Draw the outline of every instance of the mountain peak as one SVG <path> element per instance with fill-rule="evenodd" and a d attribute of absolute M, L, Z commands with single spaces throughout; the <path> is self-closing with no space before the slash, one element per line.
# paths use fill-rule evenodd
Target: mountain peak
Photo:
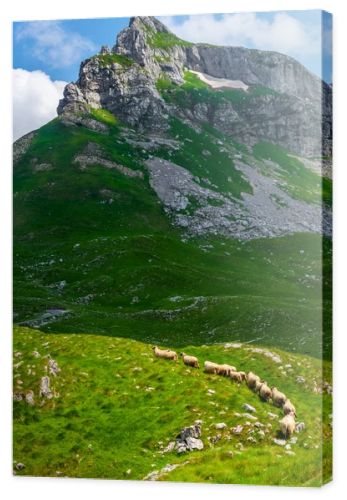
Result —
<path fill-rule="evenodd" d="M 141 30 L 150 30 L 159 32 L 170 33 L 170 30 L 166 26 L 153 16 L 136 16 L 130 18 L 129 28 L 135 28 Z"/>
<path fill-rule="evenodd" d="M 68 121 L 80 120 L 81 113 L 89 114 L 90 109 L 103 109 L 114 114 L 121 122 L 141 131 L 165 133 L 170 127 L 170 118 L 174 115 L 189 121 L 194 127 L 210 122 L 221 131 L 250 146 L 262 140 L 277 142 L 297 154 L 314 156 L 320 154 L 322 129 L 315 119 L 321 111 L 323 100 L 324 114 L 329 115 L 331 104 L 331 89 L 326 88 L 321 80 L 293 59 L 283 54 L 237 47 L 222 47 L 203 44 L 195 44 L 180 39 L 156 18 L 139 16 L 130 18 L 129 25 L 118 34 L 116 43 L 111 51 L 105 48 L 98 54 L 82 62 L 78 81 L 67 86 L 58 108 L 58 115 L 68 115 Z M 292 129 L 298 131 L 297 136 L 287 136 L 282 120 L 283 114 L 286 114 L 286 128 L 290 119 Z M 331 124 L 329 120 L 323 131 L 330 152 L 331 146 Z M 263 116 L 273 116 L 271 109 L 276 110 L 277 128 L 273 126 L 273 121 L 263 120 Z M 250 127 L 247 118 L 252 115 L 255 123 L 255 114 L 259 114 L 259 125 Z M 223 85 L 232 89 L 224 93 Z M 287 109 L 295 109 L 295 113 L 288 113 Z M 206 91 L 200 95 L 201 87 Z"/>

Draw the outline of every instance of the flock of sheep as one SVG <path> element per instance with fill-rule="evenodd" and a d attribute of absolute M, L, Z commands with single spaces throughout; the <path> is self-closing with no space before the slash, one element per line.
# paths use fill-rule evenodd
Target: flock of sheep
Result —
<path fill-rule="evenodd" d="M 286 439 L 294 433 L 296 426 L 295 418 L 296 416 L 296 409 L 289 399 L 275 387 L 269 387 L 266 382 L 262 381 L 259 376 L 250 371 L 247 375 L 244 371 L 239 371 L 233 366 L 226 364 L 219 364 L 209 361 L 204 361 L 204 369 L 205 373 L 220 375 L 225 376 L 240 384 L 244 380 L 248 387 L 259 395 L 262 400 L 268 402 L 271 400 L 274 406 L 283 408 L 284 418 L 280 421 L 281 431 Z M 153 351 L 155 356 L 161 358 L 177 361 L 178 357 L 177 353 L 171 350 L 163 349 L 153 346 Z M 194 356 L 188 355 L 183 352 L 180 355 L 185 365 L 196 368 L 200 367 L 198 359 Z"/>

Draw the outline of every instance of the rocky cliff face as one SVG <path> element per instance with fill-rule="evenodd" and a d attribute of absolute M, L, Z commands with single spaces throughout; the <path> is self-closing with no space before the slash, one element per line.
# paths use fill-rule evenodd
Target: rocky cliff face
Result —
<path fill-rule="evenodd" d="M 302 156 L 331 155 L 331 89 L 292 58 L 278 53 L 253 50 L 237 47 L 218 47 L 201 44 L 192 44 L 179 39 L 154 17 L 136 17 L 131 19 L 129 26 L 118 35 L 117 42 L 112 49 L 103 48 L 99 54 L 82 62 L 78 82 L 67 85 L 57 112 L 66 119 L 72 119 L 76 113 L 87 112 L 89 108 L 103 108 L 111 112 L 122 121 L 143 132 L 160 131 L 163 135 L 168 128 L 170 116 L 180 116 L 194 125 L 209 123 L 221 131 L 250 146 L 265 140 L 279 144 Z M 191 70 L 212 78 L 239 81 L 251 89 L 258 90 L 248 99 L 250 93 L 245 91 L 239 102 L 235 99 L 222 99 L 218 102 L 193 102 L 179 109 L 158 91 L 158 81 L 167 81 L 177 89 L 185 82 L 185 70 Z M 323 114 L 325 121 L 321 124 L 319 118 Z"/>

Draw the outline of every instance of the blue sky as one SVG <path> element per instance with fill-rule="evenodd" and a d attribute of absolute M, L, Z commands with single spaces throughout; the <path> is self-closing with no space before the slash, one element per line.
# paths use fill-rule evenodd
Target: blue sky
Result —
<path fill-rule="evenodd" d="M 178 35 L 193 41 L 239 45 L 254 48 L 284 52 L 296 58 L 311 71 L 320 76 L 322 72 L 321 67 L 320 41 L 321 15 L 320 11 L 289 11 L 251 14 L 174 16 L 161 18 Z M 129 24 L 129 18 L 99 18 L 101 19 L 25 22 L 15 22 L 13 28 L 13 58 L 14 68 L 22 68 L 29 71 L 40 70 L 49 75 L 53 80 L 75 81 L 78 75 L 79 64 L 81 60 L 96 53 L 102 45 L 114 45 L 117 33 Z M 323 75 L 324 79 L 331 82 L 330 54 L 326 54 Z"/>

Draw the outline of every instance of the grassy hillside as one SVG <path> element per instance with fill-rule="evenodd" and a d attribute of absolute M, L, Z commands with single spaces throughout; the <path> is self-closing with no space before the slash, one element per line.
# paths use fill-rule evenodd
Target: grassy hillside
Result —
<path fill-rule="evenodd" d="M 14 302 L 15 322 L 39 327 L 46 331 L 92 333 L 135 338 L 146 341 L 180 345 L 222 342 L 230 340 L 253 341 L 320 357 L 322 350 L 322 250 L 324 246 L 327 271 L 331 260 L 331 245 L 318 235 L 301 234 L 280 238 L 242 241 L 213 237 L 187 240 L 182 232 L 172 226 L 169 218 L 148 182 L 147 173 L 141 162 L 150 155 L 147 151 L 126 141 L 123 127 L 106 113 L 94 112 L 93 117 L 107 124 L 110 133 L 103 134 L 81 127 L 65 127 L 57 119 L 40 129 L 27 152 L 14 168 Z M 178 138 L 182 146 L 176 151 L 163 148 L 155 154 L 189 167 L 193 174 L 210 180 L 220 192 L 229 192 L 237 198 L 241 192 L 251 192 L 251 188 L 231 162 L 230 150 L 245 154 L 241 145 L 234 144 L 229 138 L 225 151 L 216 148 L 216 141 L 227 142 L 223 136 L 208 128 L 200 135 L 177 120 L 172 122 L 172 136 Z M 96 165 L 84 170 L 73 160 L 91 142 L 105 149 L 110 160 L 143 173 L 144 179 L 125 176 L 117 170 Z M 327 313 L 325 357 L 331 357 L 331 327 Z M 331 280 L 327 272 L 324 283 L 327 312 L 330 307 Z M 213 153 L 213 169 L 210 159 L 202 154 L 204 147 Z"/>
<path fill-rule="evenodd" d="M 27 475 L 142 479 L 154 470 L 161 470 L 168 465 L 180 465 L 174 471 L 158 475 L 161 480 L 317 486 L 330 478 L 331 456 L 324 459 L 324 477 L 321 470 L 322 448 L 321 422 L 323 401 L 325 452 L 332 446 L 330 419 L 332 396 L 319 394 L 322 383 L 321 361 L 303 355 L 286 353 L 272 348 L 271 353 L 281 357 L 278 363 L 263 352 L 254 352 L 254 344 L 236 346 L 220 345 L 185 346 L 185 351 L 198 356 L 202 364 L 205 359 L 234 364 L 241 370 L 252 370 L 284 391 L 297 407 L 298 421 L 305 421 L 306 430 L 296 435 L 298 441 L 287 449 L 274 443 L 273 439 L 278 436 L 280 410 L 259 400 L 244 384 L 239 387 L 226 378 L 210 375 L 183 365 L 154 358 L 149 344 L 127 339 L 73 334 L 66 335 L 48 334 L 26 328 L 14 327 L 14 392 L 25 394 L 31 389 L 34 393 L 34 407 L 23 401 L 14 401 L 14 461 L 25 464 L 24 469 L 15 473 Z M 196 419 L 201 419 L 204 450 L 179 455 L 175 452 L 162 453 L 168 443 L 173 440 L 184 426 L 192 425 Z M 39 396 L 40 378 L 46 374 L 48 354 L 57 362 L 61 371 L 55 377 L 50 375 L 54 397 L 48 400 Z M 244 415 L 243 403 L 256 407 L 256 420 Z M 240 424 L 244 427 L 240 435 L 234 435 L 230 428 Z M 330 383 L 330 363 L 326 362 L 324 380 Z M 215 430 L 215 423 L 225 422 L 227 429 L 221 431 Z M 254 422 L 262 423 L 263 437 Z M 297 376 L 304 377 L 305 383 L 297 383 Z M 272 419 L 268 412 L 277 415 Z"/>

